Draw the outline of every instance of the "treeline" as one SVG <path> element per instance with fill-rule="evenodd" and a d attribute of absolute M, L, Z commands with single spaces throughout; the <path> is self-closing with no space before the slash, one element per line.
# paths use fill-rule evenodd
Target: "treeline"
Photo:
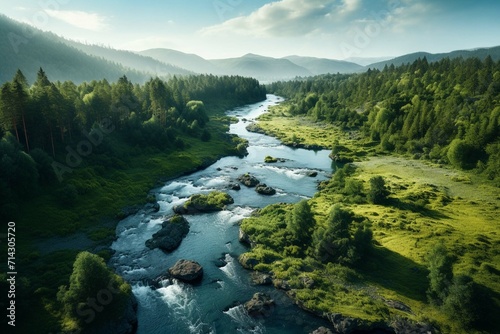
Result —
<path fill-rule="evenodd" d="M 464 59 L 460 58 L 452 59 L 446 58 L 431 64 L 424 58 L 402 66 L 385 66 L 383 70 L 369 70 L 365 73 L 353 75 L 326 75 L 308 79 L 274 83 L 269 86 L 270 91 L 291 99 L 290 112 L 296 115 L 308 115 L 319 121 L 334 123 L 348 129 L 361 131 L 366 137 L 378 143 L 381 150 L 412 154 L 419 157 L 450 163 L 460 168 L 469 169 L 476 168 L 478 172 L 483 173 L 490 179 L 500 179 L 500 61 L 494 62 L 490 56 L 482 60 L 475 58 Z"/>
<path fill-rule="evenodd" d="M 0 213 L 16 211 L 8 204 L 33 193 L 37 186 L 51 184 L 77 163 L 82 156 L 107 151 L 117 151 L 124 146 L 141 150 L 183 150 L 187 138 L 197 138 L 207 142 L 213 134 L 206 128 L 210 112 L 218 107 L 231 106 L 254 102 L 265 99 L 265 89 L 257 80 L 235 76 L 218 77 L 209 75 L 174 77 L 166 82 L 154 77 L 143 85 L 133 84 L 125 75 L 113 84 L 103 80 L 76 85 L 72 82 L 51 82 L 42 68 L 31 86 L 19 69 L 13 79 L 0 87 L 0 195 L 2 202 Z M 110 153 L 97 162 L 102 167 L 124 167 Z"/>

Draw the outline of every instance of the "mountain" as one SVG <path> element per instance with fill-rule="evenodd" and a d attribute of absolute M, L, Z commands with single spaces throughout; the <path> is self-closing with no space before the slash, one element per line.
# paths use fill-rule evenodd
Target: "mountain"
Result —
<path fill-rule="evenodd" d="M 356 64 L 352 62 L 329 59 L 321 58 L 308 57 L 294 56 L 283 57 L 289 60 L 295 64 L 302 67 L 306 69 L 314 75 L 326 74 L 328 73 L 332 74 L 341 73 L 352 73 L 359 72 L 365 70 L 363 66 Z"/>
<path fill-rule="evenodd" d="M 51 33 L 45 32 L 22 23 L 10 19 L 0 14 L 0 83 L 11 80 L 17 70 L 20 68 L 30 83 L 35 82 L 37 72 L 41 66 L 51 81 L 61 81 L 70 80 L 76 83 L 80 83 L 84 81 L 100 80 L 105 78 L 111 81 L 115 81 L 125 74 L 131 81 L 142 82 L 148 77 L 145 73 L 132 70 L 106 60 L 91 56 L 75 48 L 63 43 L 63 39 Z"/>
<path fill-rule="evenodd" d="M 350 57 L 343 60 L 346 61 L 358 64 L 362 66 L 366 66 L 375 63 L 384 61 L 395 58 L 393 57 Z"/>
<path fill-rule="evenodd" d="M 184 53 L 176 50 L 168 49 L 156 48 L 158 49 L 151 49 L 139 52 L 139 54 L 153 58 L 164 63 L 169 64 L 190 70 L 197 73 L 202 73 L 221 74 L 222 70 L 217 66 L 209 61 L 197 55 L 193 54 Z"/>
<path fill-rule="evenodd" d="M 287 59 L 279 59 L 252 54 L 247 54 L 241 57 L 225 59 L 209 60 L 223 70 L 223 73 L 231 75 L 238 75 L 254 77 L 261 81 L 270 81 L 291 79 L 300 76 L 312 76 L 311 72 L 303 67 L 295 64 Z"/>
<path fill-rule="evenodd" d="M 491 56 L 494 61 L 500 60 L 500 45 L 495 47 L 487 48 L 480 48 L 472 50 L 460 50 L 454 51 L 447 53 L 439 53 L 435 54 L 424 52 L 418 52 L 405 55 L 388 60 L 371 64 L 365 67 L 370 68 L 379 69 L 383 69 L 385 65 L 389 65 L 394 64 L 394 66 L 397 66 L 408 63 L 412 63 L 419 58 L 427 57 L 426 58 L 428 62 L 435 62 L 440 60 L 444 58 L 456 58 L 460 57 L 465 58 L 470 58 L 475 57 L 481 59 L 485 59 L 488 55 Z"/>
<path fill-rule="evenodd" d="M 143 55 L 129 51 L 115 49 L 96 45 L 89 45 L 71 41 L 65 40 L 65 43 L 90 55 L 102 58 L 122 65 L 129 68 L 139 71 L 147 72 L 149 74 L 157 76 L 180 75 L 184 75 L 195 74 L 192 72 L 184 69 L 169 62 L 165 62 L 146 55 Z"/>

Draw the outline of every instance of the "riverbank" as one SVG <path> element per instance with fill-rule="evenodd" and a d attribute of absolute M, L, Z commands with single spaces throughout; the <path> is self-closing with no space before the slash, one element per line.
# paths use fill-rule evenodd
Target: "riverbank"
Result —
<path fill-rule="evenodd" d="M 475 175 L 426 161 L 397 156 L 380 155 L 375 146 L 359 137 L 356 132 L 344 132 L 335 126 L 316 123 L 305 117 L 292 117 L 286 113 L 286 107 L 281 105 L 259 119 L 258 126 L 264 133 L 275 136 L 293 146 L 294 142 L 309 145 L 336 145 L 349 153 L 356 171 L 345 180 L 345 184 L 357 186 L 349 189 L 332 179 L 308 202 L 313 209 L 316 224 L 322 225 L 333 203 L 341 203 L 343 207 L 351 211 L 361 220 L 366 220 L 373 232 L 373 251 L 357 266 L 352 268 L 336 265 L 324 265 L 309 257 L 299 257 L 284 253 L 271 244 L 256 242 L 246 257 L 260 259 L 273 257 L 274 261 L 262 263 L 257 269 L 273 273 L 274 277 L 290 282 L 290 294 L 299 304 L 317 314 L 340 314 L 337 319 L 358 319 L 361 324 L 373 323 L 378 329 L 382 323 L 389 328 L 402 325 L 397 319 L 407 319 L 416 326 L 420 323 L 427 323 L 444 333 L 493 333 L 500 324 L 495 315 L 499 308 L 500 286 L 498 282 L 500 237 L 497 219 L 500 200 L 498 188 Z M 465 327 L 460 319 L 446 313 L 439 307 L 428 302 L 426 292 L 429 286 L 427 254 L 439 243 L 443 244 L 454 257 L 453 272 L 455 276 L 466 275 L 472 277 L 479 292 L 482 315 L 473 328 Z M 251 240 L 262 240 L 263 235 L 283 234 L 283 227 L 275 217 L 281 209 L 270 208 L 245 226 Z M 369 189 L 369 180 L 375 176 L 383 176 L 390 192 L 389 201 L 381 205 L 368 202 L 364 196 Z M 316 283 L 312 288 L 303 285 L 305 278 Z"/>
<path fill-rule="evenodd" d="M 184 149 L 161 152 L 155 149 L 141 150 L 114 142 L 111 147 L 116 148 L 112 156 L 121 156 L 121 161 L 114 159 L 111 163 L 112 168 L 95 168 L 84 164 L 66 176 L 63 182 L 76 186 L 78 190 L 77 198 L 73 201 L 67 201 L 64 194 L 59 194 L 57 190 L 60 184 L 44 189 L 41 195 L 23 202 L 20 210 L 21 214 L 16 222 L 18 239 L 19 267 L 23 269 L 20 278 L 20 290 L 23 297 L 18 306 L 18 326 L 22 332 L 56 332 L 60 324 L 56 296 L 59 286 L 67 284 L 76 255 L 84 250 L 99 254 L 105 259 L 109 259 L 111 255 L 110 247 L 116 236 L 115 231 L 116 225 L 120 219 L 141 209 L 145 204 L 156 202 L 155 198 L 150 195 L 150 191 L 167 180 L 205 168 L 225 156 L 241 154 L 242 141 L 235 137 L 227 135 L 230 120 L 218 109 L 206 127 L 212 135 L 210 140 L 206 141 L 187 136 L 183 137 Z"/>

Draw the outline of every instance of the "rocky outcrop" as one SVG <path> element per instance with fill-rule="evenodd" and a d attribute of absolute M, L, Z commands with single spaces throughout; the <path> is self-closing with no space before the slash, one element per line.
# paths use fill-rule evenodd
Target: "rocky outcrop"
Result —
<path fill-rule="evenodd" d="M 244 253 L 240 255 L 239 260 L 240 264 L 246 269 L 252 269 L 257 265 L 260 263 L 257 259 L 250 257 L 248 253 Z"/>
<path fill-rule="evenodd" d="M 327 328 L 322 326 L 323 327 L 320 327 L 309 334 L 334 334 L 331 330 Z"/>
<path fill-rule="evenodd" d="M 239 242 L 249 245 L 251 245 L 251 241 L 249 235 L 246 233 L 240 228 L 239 231 L 239 237 L 238 235 Z"/>
<path fill-rule="evenodd" d="M 173 267 L 169 268 L 168 272 L 172 277 L 180 280 L 184 282 L 191 283 L 201 280 L 203 274 L 203 270 L 202 266 L 198 263 L 194 261 L 181 259 L 177 261 Z"/>
<path fill-rule="evenodd" d="M 255 285 L 271 285 L 273 282 L 272 278 L 270 275 L 257 272 L 252 272 L 251 277 L 252 283 Z"/>
<path fill-rule="evenodd" d="M 174 250 L 179 246 L 183 239 L 189 232 L 189 222 L 183 217 L 179 215 L 176 215 L 171 218 L 167 220 L 162 223 L 162 228 L 152 236 L 153 237 L 145 242 L 146 246 L 151 249 L 158 248 L 166 252 L 170 252 Z"/>
<path fill-rule="evenodd" d="M 274 287 L 278 289 L 280 289 L 286 291 L 290 290 L 291 288 L 288 282 L 288 281 L 281 279 L 274 279 L 273 282 Z"/>
<path fill-rule="evenodd" d="M 252 175 L 248 173 L 241 175 L 238 179 L 241 183 L 248 187 L 253 187 L 257 186 L 260 182 L 257 178 Z"/>
<path fill-rule="evenodd" d="M 314 287 L 315 283 L 315 282 L 312 278 L 305 276 L 300 278 L 300 282 L 303 287 L 306 288 L 310 289 Z"/>
<path fill-rule="evenodd" d="M 254 294 L 251 300 L 247 301 L 244 305 L 245 310 L 247 311 L 249 315 L 254 317 L 265 316 L 269 316 L 273 309 L 275 304 L 273 299 L 269 295 L 259 292 Z"/>
<path fill-rule="evenodd" d="M 233 199 L 229 194 L 217 191 L 215 191 L 208 194 L 197 194 L 192 196 L 182 205 L 174 206 L 173 211 L 177 214 L 190 214 L 211 212 L 223 210 L 226 206 L 226 205 L 234 203 Z"/>
<path fill-rule="evenodd" d="M 276 194 L 276 190 L 274 188 L 270 187 L 263 183 L 262 184 L 258 184 L 255 189 L 256 192 L 263 195 L 271 196 L 275 194 Z"/>

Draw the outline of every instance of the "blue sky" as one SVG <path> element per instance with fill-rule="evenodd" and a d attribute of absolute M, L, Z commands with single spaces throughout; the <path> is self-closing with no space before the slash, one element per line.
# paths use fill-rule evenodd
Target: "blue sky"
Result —
<path fill-rule="evenodd" d="M 277 1 L 255 0 L 147 0 L 140 1 L 96 0 L 20 0 L 14 1 L 0 0 L 0 12 L 12 18 L 75 40 L 130 50 L 140 50 L 162 47 L 200 55 L 206 58 L 227 58 L 253 53 L 276 57 L 296 55 L 332 58 L 394 56 L 417 51 L 440 52 L 500 45 L 500 1 L 494 0 L 284 0 Z"/>

